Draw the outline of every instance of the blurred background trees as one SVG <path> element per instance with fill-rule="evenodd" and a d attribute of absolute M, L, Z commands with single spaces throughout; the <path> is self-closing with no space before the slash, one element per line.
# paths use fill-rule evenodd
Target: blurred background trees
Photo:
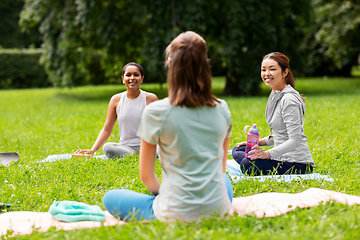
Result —
<path fill-rule="evenodd" d="M 27 29 L 26 31 L 22 32 L 19 25 L 20 13 L 22 10 L 24 5 L 24 1 L 14 0 L 1 0 L 0 3 L 0 46 L 7 48 L 27 48 L 31 46 L 36 47 L 40 47 L 42 41 L 38 29 L 38 25 L 32 27 Z"/>
<path fill-rule="evenodd" d="M 259 76 L 260 62 L 263 56 L 272 51 L 280 51 L 289 56 L 291 68 L 295 76 L 313 76 L 334 75 L 349 76 L 352 66 L 357 65 L 360 51 L 360 0 L 301 0 L 295 1 L 287 0 L 279 1 L 265 0 L 261 1 L 249 0 L 236 1 L 232 0 L 185 0 L 181 1 L 149 0 L 65 0 L 61 1 L 51 0 L 3 0 L 0 4 L 0 45 L 4 48 L 37 47 L 41 46 L 41 62 L 54 86 L 74 86 L 88 84 L 98 84 L 115 83 L 119 81 L 123 64 L 135 60 L 144 66 L 147 82 L 166 82 L 164 66 L 164 50 L 171 40 L 180 33 L 189 30 L 197 32 L 204 37 L 208 44 L 208 52 L 213 75 L 226 76 L 226 85 L 224 93 L 228 95 L 255 95 L 258 91 L 261 82 Z"/>

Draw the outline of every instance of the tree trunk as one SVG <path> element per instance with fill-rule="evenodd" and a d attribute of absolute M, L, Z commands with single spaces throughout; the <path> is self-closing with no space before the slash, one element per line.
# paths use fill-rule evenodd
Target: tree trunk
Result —
<path fill-rule="evenodd" d="M 239 86 L 239 82 L 234 81 L 230 78 L 227 75 L 226 80 L 226 84 L 223 93 L 225 95 L 237 96 L 242 95 L 242 92 Z"/>

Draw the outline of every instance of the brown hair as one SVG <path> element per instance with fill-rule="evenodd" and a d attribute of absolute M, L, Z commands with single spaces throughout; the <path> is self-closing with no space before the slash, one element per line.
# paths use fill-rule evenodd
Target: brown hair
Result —
<path fill-rule="evenodd" d="M 135 62 L 129 62 L 131 63 L 127 63 L 123 68 L 122 71 L 122 75 L 123 77 L 127 67 L 130 66 L 134 66 L 138 68 L 140 72 L 142 78 L 144 76 L 144 72 L 142 66 L 139 64 Z"/>
<path fill-rule="evenodd" d="M 295 84 L 293 75 L 289 67 L 289 61 L 290 61 L 288 57 L 282 53 L 278 52 L 273 52 L 264 56 L 262 60 L 263 61 L 266 59 L 272 59 L 278 63 L 282 71 L 282 73 L 288 69 L 288 73 L 287 74 L 285 77 L 285 83 L 288 84 L 290 84 L 295 90 Z M 302 97 L 304 96 L 301 94 L 300 95 L 301 97 L 304 102 L 306 97 Z"/>
<path fill-rule="evenodd" d="M 282 72 L 282 73 L 288 69 L 288 73 L 285 78 L 285 83 L 288 84 L 290 84 L 295 90 L 295 84 L 293 75 L 289 67 L 289 58 L 285 55 L 279 52 L 273 52 L 264 56 L 262 60 L 263 61 L 266 59 L 272 59 L 278 63 L 281 68 Z"/>
<path fill-rule="evenodd" d="M 205 41 L 201 36 L 196 33 L 191 31 L 187 31 L 179 35 L 170 43 L 166 49 L 166 63 L 168 66 L 168 73 L 167 77 L 169 98 L 171 104 L 175 106 L 197 107 L 200 106 L 216 106 L 218 101 L 216 97 L 213 94 L 211 88 L 211 71 L 207 56 L 207 46 Z"/>

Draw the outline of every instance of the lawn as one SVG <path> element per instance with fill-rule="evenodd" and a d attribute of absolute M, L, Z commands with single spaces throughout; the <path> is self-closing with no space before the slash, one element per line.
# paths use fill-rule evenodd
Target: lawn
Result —
<path fill-rule="evenodd" d="M 47 211 L 52 202 L 63 200 L 73 200 L 101 206 L 103 193 L 114 188 L 126 188 L 145 193 L 149 193 L 139 178 L 138 157 L 134 156 L 118 160 L 109 161 L 92 159 L 76 159 L 45 163 L 37 163 L 51 154 L 70 153 L 80 148 L 90 148 L 95 140 L 105 120 L 108 102 L 112 95 L 125 89 L 122 85 L 109 85 L 105 86 L 90 86 L 67 89 L 0 90 L 0 152 L 17 151 L 20 155 L 20 161 L 7 167 L 0 166 L 0 202 L 11 203 L 13 211 Z M 297 79 L 296 86 L 306 99 L 305 132 L 316 165 L 315 172 L 329 175 L 335 180 L 334 183 L 310 180 L 287 183 L 261 182 L 246 180 L 234 185 L 234 196 L 237 197 L 272 191 L 295 193 L 314 187 L 332 190 L 350 194 L 360 195 L 360 103 L 360 76 L 352 78 L 315 78 Z M 254 238 L 271 239 L 355 239 L 360 237 L 360 207 L 356 206 L 348 207 L 334 202 L 308 209 L 299 209 L 278 217 L 259 219 L 253 216 L 220 218 L 216 217 L 191 223 L 164 223 L 157 221 L 145 223 L 131 223 L 124 226 L 106 227 L 68 232 L 51 230 L 46 233 L 35 233 L 25 236 L 17 236 L 18 239 L 106 239 L 110 238 L 137 239 L 246 239 Z M 266 136 L 269 132 L 264 115 L 269 90 L 266 86 L 262 86 L 260 95 L 256 97 L 224 97 L 220 96 L 224 83 L 224 78 L 218 77 L 213 80 L 214 93 L 227 101 L 232 112 L 233 130 L 231 146 L 245 139 L 244 126 L 256 123 L 260 129 L 260 136 Z M 155 93 L 161 98 L 166 97 L 166 85 L 161 89 L 158 84 L 143 84 L 142 89 Z M 109 141 L 118 141 L 118 129 L 116 125 Z M 161 175 L 159 163 L 156 171 Z M 103 154 L 100 148 L 97 154 Z"/>

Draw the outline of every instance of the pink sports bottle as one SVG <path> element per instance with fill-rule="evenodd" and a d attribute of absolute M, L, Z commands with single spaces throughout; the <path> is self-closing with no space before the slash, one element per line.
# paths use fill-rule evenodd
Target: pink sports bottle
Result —
<path fill-rule="evenodd" d="M 259 132 L 255 124 L 254 123 L 252 127 L 250 126 L 248 125 L 244 127 L 244 130 L 246 133 L 247 131 L 247 143 L 245 151 L 245 157 L 250 158 L 249 151 L 251 151 L 253 146 L 257 144 L 259 139 Z M 248 133 L 247 130 L 248 126 L 249 127 L 251 127 Z"/>

